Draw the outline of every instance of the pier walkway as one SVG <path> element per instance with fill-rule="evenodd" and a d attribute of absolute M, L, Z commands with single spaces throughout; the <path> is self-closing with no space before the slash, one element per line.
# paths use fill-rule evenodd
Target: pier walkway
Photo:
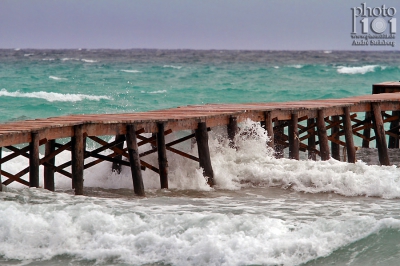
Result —
<path fill-rule="evenodd" d="M 141 171 L 147 169 L 157 172 L 160 176 L 160 188 L 168 188 L 168 169 L 167 150 L 198 162 L 211 186 L 214 184 L 212 164 L 208 144 L 208 131 L 217 126 L 227 126 L 228 136 L 234 146 L 234 137 L 237 131 L 238 123 L 248 119 L 261 123 L 271 137 L 271 142 L 265 145 L 273 146 L 277 158 L 283 157 L 283 149 L 289 148 L 289 158 L 298 160 L 300 151 L 307 152 L 310 159 L 327 160 L 331 157 L 339 160 L 342 147 L 346 147 L 347 159 L 351 164 L 356 161 L 354 137 L 362 138 L 362 147 L 369 147 L 371 141 L 375 140 L 378 149 L 380 164 L 390 165 L 387 148 L 399 148 L 400 93 L 395 93 L 400 86 L 400 82 L 387 82 L 374 85 L 374 94 L 340 99 L 313 100 L 289 102 L 267 103 L 193 105 L 163 110 L 133 113 L 107 114 L 73 115 L 13 122 L 0 124 L 0 151 L 6 149 L 12 153 L 0 159 L 0 177 L 3 185 L 8 185 L 15 181 L 30 187 L 39 187 L 39 168 L 41 164 L 44 168 L 44 188 L 54 191 L 54 173 L 58 173 L 71 179 L 75 194 L 83 194 L 84 187 L 83 180 L 84 170 L 104 161 L 112 162 L 114 170 L 119 171 L 122 164 L 131 168 L 134 190 L 137 195 L 145 195 Z M 18 156 L 29 157 L 29 166 L 15 174 L 1 170 L 1 166 Z M 197 140 L 198 158 L 172 147 L 177 144 L 194 138 Z M 187 136 L 166 143 L 164 135 L 183 130 L 192 130 Z M 71 160 L 60 165 L 55 165 L 55 157 L 64 150 L 71 150 Z M 158 153 L 158 165 L 152 165 L 145 162 L 146 156 L 152 153 Z M 88 138 L 99 144 L 100 148 L 90 151 L 86 150 L 86 138 Z M 137 147 L 152 143 L 152 149 L 140 154 Z M 109 143 L 98 137 L 114 135 L 116 139 Z M 45 145 L 45 155 L 40 157 L 39 150 L 40 145 Z M 67 143 L 60 144 L 57 139 L 71 138 Z M 99 154 L 106 149 L 113 151 L 108 155 Z M 153 133 L 152 137 L 144 137 L 142 133 Z M 96 158 L 90 162 L 84 162 L 89 157 Z M 390 123 L 386 131 L 384 123 Z M 70 173 L 65 169 L 71 166 Z"/>

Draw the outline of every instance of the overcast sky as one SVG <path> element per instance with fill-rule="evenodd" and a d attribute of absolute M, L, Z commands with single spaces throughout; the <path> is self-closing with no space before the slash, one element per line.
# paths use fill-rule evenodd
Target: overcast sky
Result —
<path fill-rule="evenodd" d="M 350 7 L 359 7 L 365 1 L 369 7 L 380 7 L 384 4 L 388 7 L 395 7 L 400 13 L 400 0 L 367 1 L 341 0 L 228 0 L 131 0 L 68 0 L 63 1 L 53 0 L 0 0 L 0 48 L 112 48 L 221 49 L 294 50 L 372 50 L 373 47 L 356 47 L 351 45 L 352 16 Z M 400 50 L 400 35 L 396 39 L 399 43 L 388 50 Z M 398 19 L 400 25 L 400 15 L 395 14 Z"/>

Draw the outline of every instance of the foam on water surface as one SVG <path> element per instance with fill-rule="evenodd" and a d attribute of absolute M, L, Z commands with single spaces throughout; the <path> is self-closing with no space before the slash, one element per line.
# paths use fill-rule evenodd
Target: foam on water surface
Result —
<path fill-rule="evenodd" d="M 5 89 L 0 89 L 0 96 L 6 97 L 29 98 L 34 98 L 43 99 L 50 102 L 74 102 L 86 100 L 91 100 L 98 101 L 103 99 L 106 100 L 112 99 L 108 96 L 102 96 L 104 95 L 98 96 L 93 95 L 77 94 L 65 94 L 53 92 L 46 92 L 42 91 L 34 92 L 22 92 L 18 91 L 10 92 Z M 55 76 L 50 76 L 51 79 L 58 80 L 64 80 L 63 78 L 53 77 Z"/>

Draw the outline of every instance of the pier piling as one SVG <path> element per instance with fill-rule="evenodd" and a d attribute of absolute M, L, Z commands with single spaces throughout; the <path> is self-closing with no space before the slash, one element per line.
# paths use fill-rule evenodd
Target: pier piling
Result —
<path fill-rule="evenodd" d="M 356 152 L 354 144 L 353 133 L 350 115 L 349 107 L 344 107 L 343 109 L 344 113 L 343 118 L 343 122 L 345 134 L 347 157 L 349 163 L 355 163 L 356 161 Z"/>
<path fill-rule="evenodd" d="M 158 123 L 157 125 L 158 129 L 157 136 L 156 134 L 157 142 L 158 160 L 159 166 L 159 170 L 161 189 L 168 189 L 168 164 L 166 152 L 165 138 L 165 134 L 164 133 L 165 129 L 164 123 Z"/>
<path fill-rule="evenodd" d="M 315 151 L 316 147 L 315 138 L 315 120 L 314 118 L 310 118 L 308 119 L 307 120 L 307 128 L 309 128 L 308 133 L 309 131 L 308 142 L 308 159 L 314 160 L 315 162 L 316 158 L 316 154 Z"/>
<path fill-rule="evenodd" d="M 329 160 L 330 156 L 329 151 L 328 139 L 327 134 L 325 122 L 324 117 L 325 119 L 324 110 L 318 110 L 317 115 L 317 129 L 319 141 L 320 151 L 321 160 Z"/>
<path fill-rule="evenodd" d="M 74 135 L 71 140 L 72 146 L 71 145 L 72 157 L 72 178 L 73 188 L 75 191 L 75 195 L 83 195 L 83 186 L 84 178 L 83 180 L 84 164 L 84 155 L 85 147 L 84 143 L 83 126 L 81 125 L 75 125 L 74 128 Z"/>
<path fill-rule="evenodd" d="M 129 124 L 131 125 L 127 125 L 126 132 L 126 139 L 130 163 L 133 182 L 134 189 L 134 193 L 139 196 L 145 196 L 143 181 L 142 176 L 139 156 L 137 140 L 136 135 L 136 128 L 135 124 Z"/>
<path fill-rule="evenodd" d="M 112 172 L 117 172 L 115 173 L 119 174 L 121 173 L 121 169 L 122 165 L 121 164 L 117 162 L 113 162 L 112 165 Z M 120 140 L 125 139 L 124 135 L 116 135 L 115 138 L 116 141 Z M 124 142 L 117 144 L 115 147 L 121 150 L 123 149 L 124 143 Z M 123 155 L 119 154 L 114 157 L 114 158 L 118 160 L 122 160 L 122 156 Z"/>
<path fill-rule="evenodd" d="M 268 145 L 270 148 L 274 148 L 274 139 L 273 124 L 271 112 L 266 112 L 264 113 L 265 117 L 264 122 L 265 126 L 265 130 L 266 130 L 269 137 L 269 140 Z"/>
<path fill-rule="evenodd" d="M 198 122 L 198 127 L 195 131 L 195 136 L 197 144 L 198 149 L 199 163 L 201 168 L 202 166 L 204 176 L 208 178 L 208 181 L 207 181 L 210 186 L 214 186 L 214 175 L 212 167 L 209 149 L 208 140 L 208 134 L 207 127 L 205 122 L 200 122 L 199 124 Z"/>
<path fill-rule="evenodd" d="M 297 113 L 293 113 L 292 115 L 291 113 L 291 119 L 289 125 L 288 131 L 289 139 L 289 159 L 292 159 L 299 160 L 299 146 L 298 127 L 298 115 Z"/>
<path fill-rule="evenodd" d="M 233 116 L 230 116 L 229 118 L 229 122 L 227 126 L 228 140 L 229 138 L 229 144 L 231 148 L 235 148 L 236 147 L 235 144 L 234 139 L 238 130 L 237 121 L 237 117 Z"/>
<path fill-rule="evenodd" d="M 399 122 L 400 112 L 398 111 L 392 111 L 392 116 L 396 119 L 390 123 L 390 130 L 392 133 L 397 135 L 397 138 L 393 136 L 390 135 L 389 138 L 388 148 L 399 148 L 399 137 L 398 139 L 399 133 L 399 127 L 400 123 Z"/>
<path fill-rule="evenodd" d="M 332 116 L 331 118 L 333 123 L 338 125 L 333 125 L 331 129 L 331 134 L 336 141 L 339 141 L 340 138 L 338 134 L 339 134 L 340 128 L 340 123 L 339 125 L 340 120 L 339 116 Z M 336 160 L 340 161 L 340 146 L 337 142 L 331 141 L 331 150 L 332 158 L 336 159 Z"/>
<path fill-rule="evenodd" d="M 275 154 L 275 158 L 279 159 L 284 157 L 284 152 L 283 154 L 284 146 L 279 142 L 282 142 L 283 141 L 281 136 L 283 136 L 284 132 L 283 121 L 276 120 L 274 123 L 274 141 L 275 147 L 274 145 Z"/>
<path fill-rule="evenodd" d="M 373 122 L 376 139 L 376 144 L 377 144 L 379 160 L 382 166 L 383 165 L 390 165 L 390 162 L 388 154 L 388 149 L 386 143 L 385 131 L 384 128 L 380 105 L 379 103 L 371 103 L 371 107 L 373 115 Z"/>
<path fill-rule="evenodd" d="M 0 191 L 2 191 L 2 179 L 1 175 L 2 175 L 1 171 L 1 167 L 2 165 L 0 162 Z M 0 161 L 2 157 L 2 147 L 0 147 Z"/>
<path fill-rule="evenodd" d="M 31 135 L 31 141 L 29 145 L 29 186 L 32 187 L 39 187 L 39 133 L 37 132 L 32 132 Z"/>
<path fill-rule="evenodd" d="M 55 190 L 54 175 L 55 156 L 47 161 L 47 164 L 44 165 L 44 188 L 48 190 L 53 191 Z M 55 151 L 55 140 L 49 140 L 45 145 L 45 156 L 48 156 Z"/>

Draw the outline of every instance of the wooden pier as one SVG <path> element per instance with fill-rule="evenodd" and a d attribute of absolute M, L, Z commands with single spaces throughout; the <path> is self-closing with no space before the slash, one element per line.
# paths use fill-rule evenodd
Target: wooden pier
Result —
<path fill-rule="evenodd" d="M 218 126 L 226 126 L 231 147 L 235 148 L 234 138 L 238 128 L 238 123 L 248 119 L 261 123 L 271 138 L 271 142 L 264 144 L 273 147 L 277 158 L 283 158 L 282 150 L 289 147 L 289 158 L 298 160 L 300 151 L 308 153 L 308 158 L 314 160 L 319 156 L 321 160 L 328 160 L 331 156 L 339 161 L 341 148 L 345 146 L 347 161 L 353 164 L 356 160 L 356 148 L 354 142 L 354 137 L 362 138 L 362 147 L 369 147 L 371 141 L 375 140 L 381 165 L 390 165 L 387 148 L 399 148 L 400 102 L 400 82 L 387 82 L 374 85 L 374 94 L 340 99 L 315 100 L 273 103 L 225 104 L 194 105 L 169 109 L 137 113 L 74 115 L 22 121 L 0 124 L 0 149 L 13 152 L 0 160 L 0 180 L 5 187 L 15 181 L 30 187 L 39 187 L 39 168 L 41 164 L 44 168 L 44 189 L 55 191 L 54 174 L 58 173 L 71 179 L 71 185 L 77 195 L 82 195 L 84 191 L 84 170 L 104 161 L 113 163 L 113 171 L 120 172 L 122 166 L 130 167 L 133 181 L 134 193 L 141 196 L 145 195 L 141 170 L 148 169 L 160 174 L 160 188 L 168 188 L 168 151 L 198 162 L 210 186 L 214 186 L 214 176 L 208 143 L 208 131 Z M 29 159 L 29 166 L 13 174 L 6 171 L 1 166 L 19 155 Z M 173 145 L 195 138 L 199 152 L 197 157 L 177 149 Z M 193 132 L 186 136 L 167 143 L 164 136 L 184 129 Z M 71 151 L 71 160 L 60 165 L 55 165 L 55 156 L 66 150 Z M 151 165 L 145 161 L 147 154 L 158 153 L 158 165 Z M 86 150 L 86 141 L 87 137 L 101 146 L 91 151 Z M 138 147 L 150 143 L 152 148 L 140 154 Z M 115 140 L 109 143 L 100 138 L 100 136 L 115 136 Z M 45 155 L 40 157 L 39 148 L 45 144 Z M 67 143 L 61 144 L 56 140 L 70 138 Z M 99 154 L 106 149 L 113 151 L 108 155 Z M 151 137 L 145 137 L 142 133 L 153 133 Z M 84 162 L 89 157 L 96 158 L 90 162 Z M 384 123 L 391 123 L 386 131 Z M 71 167 L 71 172 L 66 171 L 66 167 Z M 389 143 L 385 140 L 389 135 Z"/>

